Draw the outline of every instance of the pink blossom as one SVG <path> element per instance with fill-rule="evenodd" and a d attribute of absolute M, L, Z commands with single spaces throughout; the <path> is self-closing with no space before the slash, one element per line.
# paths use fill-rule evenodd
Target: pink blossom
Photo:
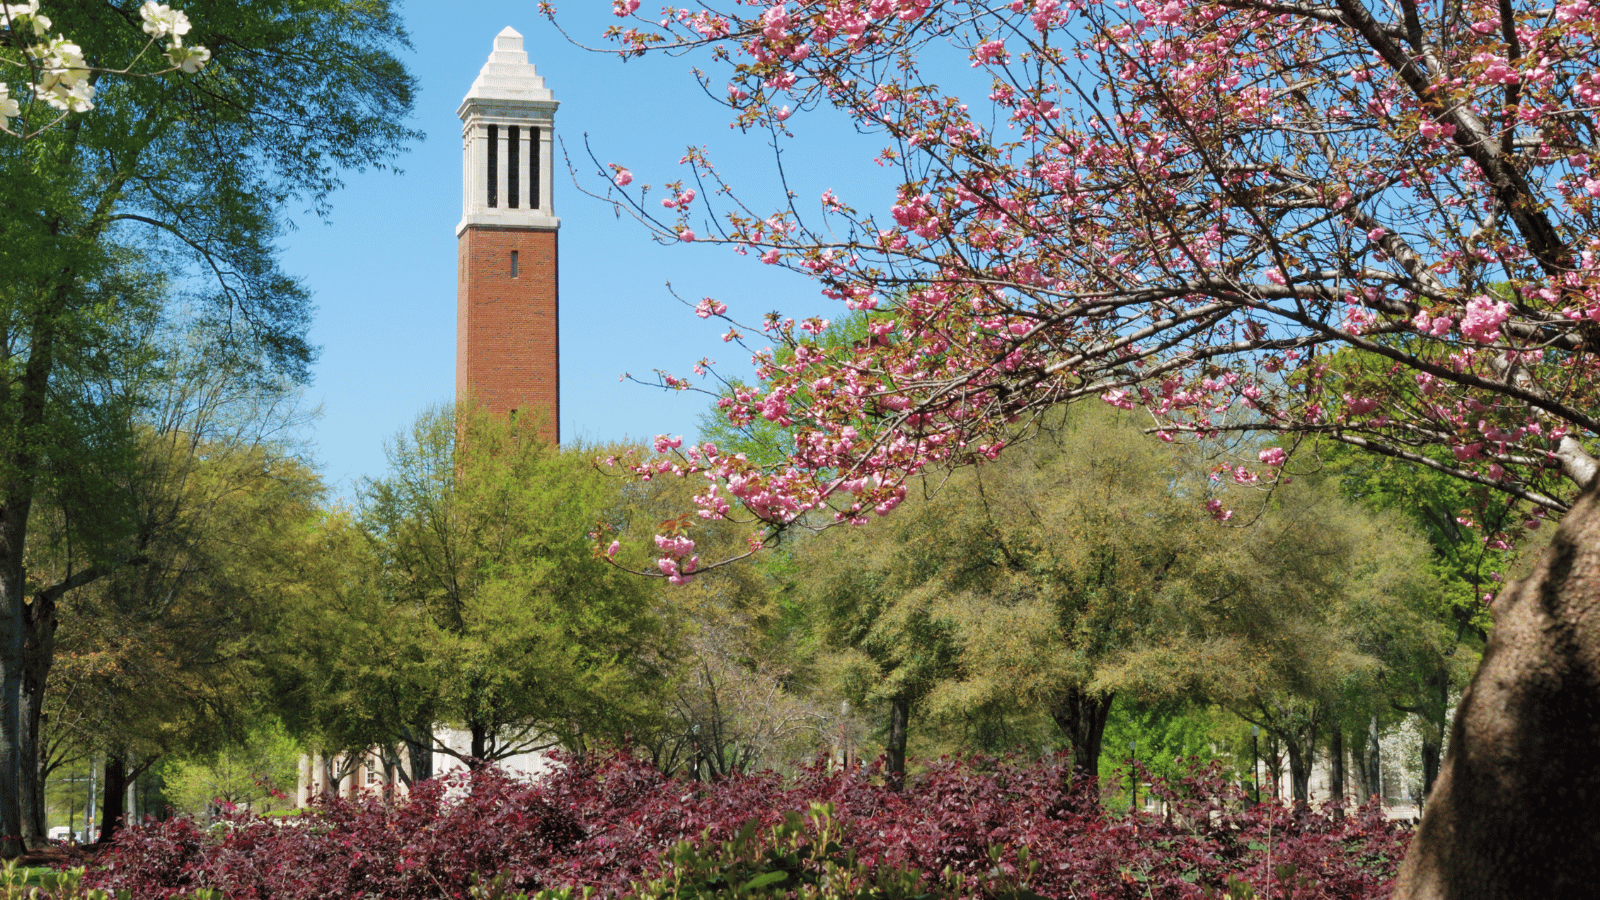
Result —
<path fill-rule="evenodd" d="M 654 448 L 657 453 L 664 453 L 682 446 L 682 437 L 674 438 L 669 438 L 666 434 L 656 436 L 654 443 Z"/>
<path fill-rule="evenodd" d="M 612 5 L 614 14 L 618 17 L 625 17 L 635 12 L 640 7 L 640 0 L 614 0 Z"/>
<path fill-rule="evenodd" d="M 723 315 L 727 308 L 726 304 L 716 301 L 712 298 L 706 296 L 696 307 L 696 315 L 701 318 L 707 318 L 713 315 Z"/>
<path fill-rule="evenodd" d="M 1363 415 L 1372 411 L 1379 407 L 1380 403 L 1377 399 L 1370 397 L 1353 397 L 1348 393 L 1344 393 L 1343 398 L 1348 411 L 1352 415 Z"/>
<path fill-rule="evenodd" d="M 633 177 L 631 173 L 628 169 L 620 167 L 615 167 L 614 183 L 619 186 L 627 186 L 633 181 Z"/>
<path fill-rule="evenodd" d="M 1131 410 L 1133 406 L 1131 401 L 1128 397 L 1128 391 L 1121 389 L 1114 389 L 1104 392 L 1100 395 L 1102 400 L 1110 405 L 1127 410 Z"/>
<path fill-rule="evenodd" d="M 606 559 L 614 558 L 620 549 L 620 541 L 614 540 L 608 547 L 605 552 Z"/>
<path fill-rule="evenodd" d="M 1447 123 L 1438 123 L 1431 119 L 1424 119 L 1419 126 L 1419 132 L 1423 138 L 1430 140 L 1441 137 L 1448 138 L 1454 134 L 1455 126 Z"/>
<path fill-rule="evenodd" d="M 1441 337 L 1449 333 L 1454 320 L 1447 316 L 1432 317 L 1426 310 L 1420 310 L 1412 321 L 1413 327 L 1421 333 L 1437 337 Z"/>
<path fill-rule="evenodd" d="M 692 242 L 696 240 L 696 235 L 694 231 L 688 228 L 683 228 L 678 234 L 678 238 L 684 242 Z"/>
<path fill-rule="evenodd" d="M 659 549 L 675 557 L 682 557 L 690 555 L 695 550 L 695 542 L 691 539 L 681 536 L 666 536 L 657 534 L 654 540 Z"/>
<path fill-rule="evenodd" d="M 776 263 L 780 260 L 780 255 L 778 250 L 774 248 L 763 253 L 760 258 L 761 262 L 771 265 Z"/>
<path fill-rule="evenodd" d="M 1489 343 L 1494 341 L 1499 335 L 1501 325 L 1509 316 L 1511 308 L 1508 301 L 1494 301 L 1482 294 L 1469 301 L 1466 314 L 1461 323 L 1462 334 L 1480 343 Z"/>
<path fill-rule="evenodd" d="M 1275 467 L 1282 467 L 1286 460 L 1286 453 L 1282 447 L 1273 447 L 1258 453 L 1258 460 L 1264 464 Z"/>

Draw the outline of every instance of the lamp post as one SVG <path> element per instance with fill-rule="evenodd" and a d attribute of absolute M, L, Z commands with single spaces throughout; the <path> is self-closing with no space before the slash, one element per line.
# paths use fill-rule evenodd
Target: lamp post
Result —
<path fill-rule="evenodd" d="M 1252 726 L 1252 778 L 1256 805 L 1260 804 L 1259 765 L 1259 756 L 1258 741 L 1260 730 L 1260 726 Z"/>

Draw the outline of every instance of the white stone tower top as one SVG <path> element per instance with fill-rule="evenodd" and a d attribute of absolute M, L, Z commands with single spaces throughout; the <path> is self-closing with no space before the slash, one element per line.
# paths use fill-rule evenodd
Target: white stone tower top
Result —
<path fill-rule="evenodd" d="M 528 58 L 522 35 L 508 26 L 496 36 L 493 50 L 465 98 L 464 105 L 474 100 L 491 101 L 543 101 L 552 105 L 556 102 Z"/>
<path fill-rule="evenodd" d="M 457 111 L 463 122 L 463 218 L 457 229 L 458 234 L 469 226 L 552 229 L 560 226 L 552 207 L 553 169 L 553 116 L 559 104 L 527 58 L 522 35 L 508 26 L 495 38 L 493 50 Z"/>

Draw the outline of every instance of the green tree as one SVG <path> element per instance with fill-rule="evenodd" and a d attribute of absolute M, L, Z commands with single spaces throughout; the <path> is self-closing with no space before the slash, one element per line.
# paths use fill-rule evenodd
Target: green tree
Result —
<path fill-rule="evenodd" d="M 291 377 L 302 378 L 313 353 L 305 338 L 309 295 L 276 264 L 274 245 L 285 203 L 296 200 L 323 211 L 344 167 L 383 166 L 412 134 L 402 123 L 411 105 L 412 81 L 393 54 L 406 41 L 388 4 L 317 0 L 277 0 L 245 4 L 200 0 L 186 7 L 195 25 L 188 40 L 213 49 L 213 63 L 198 74 L 103 81 L 94 115 L 76 117 L 31 140 L 0 143 L 0 259 L 9 274 L 0 295 L 0 321 L 5 322 L 0 437 L 0 835 L 23 833 L 19 771 L 30 756 L 21 699 L 26 657 L 45 650 L 29 643 L 29 594 L 61 594 L 128 560 L 111 557 L 74 571 L 66 580 L 30 589 L 24 566 L 34 505 L 45 482 L 72 450 L 58 387 L 73 360 L 96 353 L 96 336 L 122 319 L 126 310 L 103 301 L 126 271 L 127 252 L 184 287 L 182 315 L 209 322 L 227 347 Z M 56 27 L 80 43 L 88 67 L 118 69 L 144 46 L 131 4 L 72 1 L 50 6 Z M 9 837 L 1 849 L 9 856 L 20 849 Z"/>
<path fill-rule="evenodd" d="M 149 435 L 148 454 L 160 458 L 172 478 L 142 498 L 168 516 L 143 546 L 144 563 L 117 570 L 63 598 L 59 615 L 63 626 L 47 695 L 52 730 L 71 725 L 75 744 L 105 759 L 102 835 L 107 839 L 121 823 L 123 786 L 170 753 L 216 753 L 222 746 L 242 741 L 264 695 L 261 667 L 283 601 L 282 586 L 297 577 L 292 550 L 315 512 L 322 485 L 310 469 L 272 444 L 240 445 L 214 440 L 190 444 L 186 435 Z"/>
<path fill-rule="evenodd" d="M 178 811 L 198 815 L 213 814 L 236 806 L 260 813 L 294 806 L 293 790 L 297 781 L 301 747 L 280 723 L 268 718 L 252 725 L 240 741 L 221 747 L 208 754 L 192 754 L 168 760 L 162 768 L 167 794 Z"/>
<path fill-rule="evenodd" d="M 821 539 L 807 569 L 818 573 L 812 589 L 830 641 L 876 664 L 861 682 L 882 697 L 906 696 L 948 716 L 1006 707 L 1045 711 L 1073 746 L 1074 768 L 1092 778 L 1098 771 L 1106 718 L 1119 693 L 1144 702 L 1185 700 L 1225 703 L 1287 742 L 1299 795 L 1304 799 L 1319 717 L 1333 697 L 1372 677 L 1379 663 L 1364 643 L 1363 623 L 1383 621 L 1402 633 L 1430 583 L 1407 575 L 1421 561 L 1419 545 L 1398 525 L 1338 502 L 1326 488 L 1304 482 L 1255 495 L 1254 526 L 1240 529 L 1205 515 L 1202 499 L 1216 487 L 1195 455 L 1142 434 L 1114 411 L 1093 409 L 1045 421 L 1031 439 L 991 464 L 950 474 L 933 497 L 911 499 L 894 518 Z"/>
<path fill-rule="evenodd" d="M 377 699 L 358 707 L 370 715 L 369 733 L 385 732 L 388 741 L 414 741 L 436 721 L 460 725 L 472 735 L 464 761 L 473 766 L 558 743 L 579 748 L 595 737 L 619 739 L 653 714 L 660 681 L 660 642 L 664 640 L 654 585 L 595 554 L 590 536 L 620 515 L 622 483 L 595 470 L 589 451 L 557 449 L 539 436 L 539 424 L 525 417 L 509 421 L 477 406 L 431 408 L 389 445 L 390 473 L 363 484 L 360 522 L 371 544 L 368 582 L 353 574 L 334 611 L 311 600 L 300 627 L 325 627 L 330 639 L 356 639 L 343 653 L 327 651 L 293 695 L 308 708 L 326 708 L 316 691 L 333 701 L 360 692 Z M 343 621 L 315 624 L 336 611 Z M 435 740 L 433 749 L 453 752 Z"/>
<path fill-rule="evenodd" d="M 1537 539 L 1541 519 L 1512 520 L 1517 508 L 1487 487 L 1465 483 L 1424 465 L 1361 453 L 1342 444 L 1321 444 L 1316 449 L 1317 460 L 1338 477 L 1342 495 L 1368 506 L 1405 516 L 1428 541 L 1439 592 L 1430 612 L 1439 625 L 1433 641 L 1386 640 L 1382 652 L 1391 662 L 1382 688 L 1393 708 L 1417 716 L 1420 726 L 1424 799 L 1431 792 L 1439 771 L 1451 705 L 1476 669 L 1491 623 L 1483 597 L 1496 590 L 1521 558 L 1535 558 L 1543 542 Z M 1523 532 L 1518 550 L 1485 539 L 1472 524 L 1479 518 L 1489 533 Z"/>

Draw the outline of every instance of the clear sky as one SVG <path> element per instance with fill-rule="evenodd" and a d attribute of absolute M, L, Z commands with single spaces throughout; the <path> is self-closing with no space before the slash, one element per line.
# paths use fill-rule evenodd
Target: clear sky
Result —
<path fill-rule="evenodd" d="M 312 290 L 318 307 L 312 337 L 322 350 L 306 400 L 323 411 L 311 438 L 329 484 L 340 493 L 385 470 L 383 443 L 428 406 L 454 397 L 456 225 L 461 215 L 461 125 L 455 110 L 491 51 L 495 34 L 508 25 L 522 33 L 531 60 L 561 103 L 554 130 L 582 181 L 603 187 L 584 150 L 585 134 L 600 161 L 628 165 L 640 183 L 656 184 L 688 175 L 678 161 L 687 145 L 705 145 L 727 174 L 771 207 L 776 172 L 765 135 L 741 135 L 728 127 L 729 112 L 705 98 L 689 72 L 696 59 L 621 60 L 574 47 L 537 14 L 534 0 L 417 4 L 405 9 L 414 50 L 405 56 L 421 87 L 412 125 L 427 135 L 398 161 L 403 172 L 350 173 L 327 221 L 300 214 L 285 241 L 285 266 Z M 676 303 L 665 284 L 691 300 L 714 295 L 747 323 L 776 308 L 790 315 L 840 315 L 842 306 L 821 298 L 814 283 L 719 246 L 654 244 L 641 226 L 578 192 L 559 158 L 554 201 L 560 232 L 562 440 L 647 439 L 658 433 L 693 434 L 706 399 L 692 393 L 669 393 L 618 381 L 624 371 L 647 377 L 657 368 L 688 375 L 695 360 L 708 355 L 735 373 L 749 371 L 747 355 L 719 339 L 725 328 Z M 797 140 L 784 156 L 785 173 L 803 208 L 818 209 L 821 190 L 832 188 L 859 208 L 887 209 L 894 186 L 870 161 L 878 145 L 836 121 L 797 115 Z M 567 2 L 561 20 L 568 33 L 600 45 L 599 34 L 615 20 L 602 0 Z"/>

